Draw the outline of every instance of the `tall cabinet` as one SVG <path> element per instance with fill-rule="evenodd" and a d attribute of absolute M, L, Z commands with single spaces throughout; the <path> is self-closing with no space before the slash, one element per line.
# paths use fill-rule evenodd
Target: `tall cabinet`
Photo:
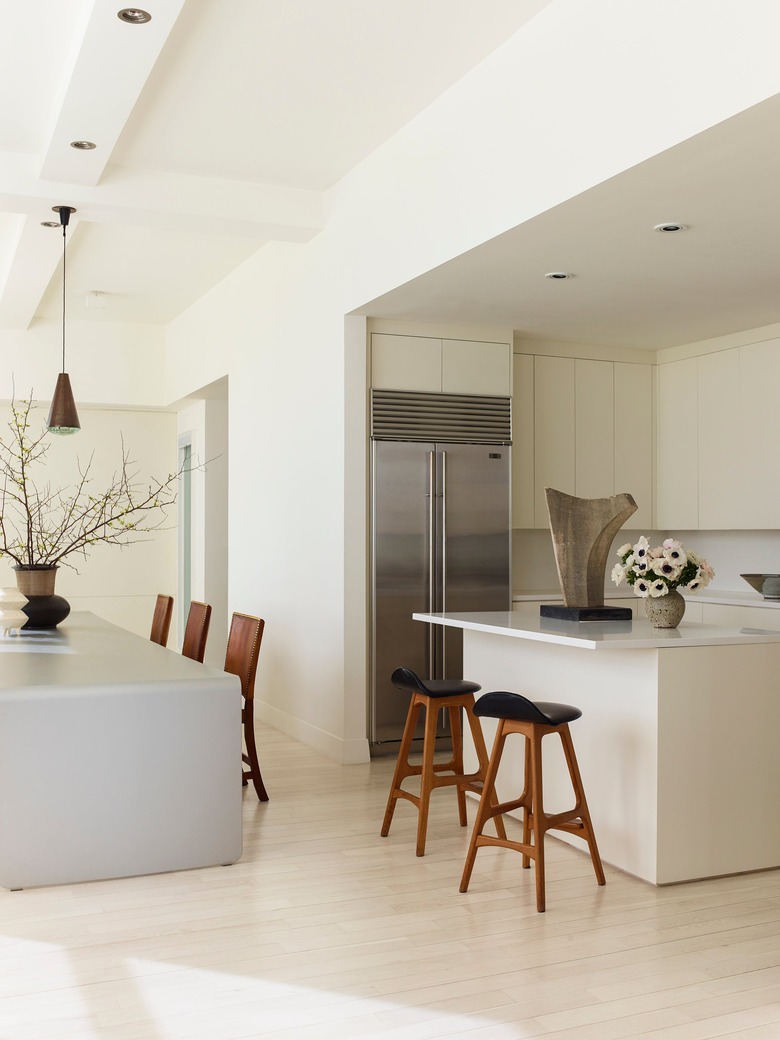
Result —
<path fill-rule="evenodd" d="M 659 365 L 657 526 L 662 529 L 691 530 L 767 530 L 780 528 L 780 484 L 774 474 L 775 447 L 780 441 L 780 415 L 776 406 L 776 388 L 780 380 L 780 341 L 775 339 L 716 351 Z"/>
<path fill-rule="evenodd" d="M 653 453 L 653 370 L 651 365 L 567 357 L 516 353 L 514 361 L 514 527 L 548 528 L 545 488 L 550 487 L 581 498 L 609 497 L 620 492 L 631 492 L 639 509 L 625 526 L 650 528 L 652 516 Z M 520 415 L 526 416 L 521 428 L 517 422 Z"/>

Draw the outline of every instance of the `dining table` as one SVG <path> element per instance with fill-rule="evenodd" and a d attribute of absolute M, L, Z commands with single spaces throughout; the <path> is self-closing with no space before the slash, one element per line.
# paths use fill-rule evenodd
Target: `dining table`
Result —
<path fill-rule="evenodd" d="M 0 636 L 0 886 L 12 889 L 151 874 L 234 863 L 242 855 L 241 690 L 239 677 L 194 661 L 87 612 L 74 612 L 56 628 Z"/>

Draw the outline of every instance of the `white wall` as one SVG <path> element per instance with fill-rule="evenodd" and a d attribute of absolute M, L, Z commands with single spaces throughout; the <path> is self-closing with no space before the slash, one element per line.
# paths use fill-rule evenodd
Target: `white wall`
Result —
<path fill-rule="evenodd" d="M 156 326 L 69 320 L 67 326 L 66 368 L 69 374 L 77 404 L 160 407 L 164 402 L 164 329 Z M 62 362 L 61 321 L 36 321 L 27 332 L 0 330 L 0 400 L 10 400 L 15 391 L 17 397 L 29 397 L 31 390 L 47 411 Z"/>
<path fill-rule="evenodd" d="M 188 438 L 192 446 L 191 505 L 191 598 L 211 605 L 212 613 L 204 661 L 216 667 L 223 667 L 229 624 L 228 599 L 228 569 L 229 549 L 228 526 L 228 470 L 229 460 L 227 379 L 216 392 L 214 385 L 201 391 L 205 396 L 182 404 L 177 415 L 178 438 Z M 186 622 L 187 604 L 181 604 L 180 635 Z"/>
<path fill-rule="evenodd" d="M 143 540 L 126 548 L 98 546 L 91 549 L 87 558 L 69 557 L 76 570 L 63 565 L 57 575 L 56 591 L 70 602 L 72 610 L 90 610 L 114 623 L 144 636 L 149 635 L 156 593 L 176 594 L 176 508 L 169 512 L 164 530 L 143 536 Z M 72 485 L 78 477 L 78 467 L 87 463 L 93 454 L 93 487 L 102 489 L 121 465 L 122 438 L 133 464 L 130 468 L 143 480 L 153 477 L 164 478 L 176 469 L 176 415 L 168 412 L 92 408 L 79 405 L 81 432 L 69 437 L 47 436 L 49 450 L 39 478 L 55 487 Z M 0 562 L 0 587 L 15 586 L 12 561 L 4 557 Z M 3 405 L 0 409 L 0 438 L 7 439 L 10 408 Z M 47 408 L 39 407 L 33 414 L 32 434 L 45 424 Z"/>
<path fill-rule="evenodd" d="M 355 517 L 365 517 L 366 494 L 364 442 L 365 416 L 365 359 L 355 347 L 353 327 L 345 337 L 344 316 L 401 283 L 776 92 L 780 85 L 776 53 L 780 8 L 768 0 L 746 6 L 720 0 L 707 6 L 706 19 L 696 1 L 635 5 L 616 0 L 556 0 L 517 35 L 364 162 L 328 194 L 325 230 L 308 245 L 269 244 L 171 325 L 167 338 L 167 400 L 175 400 L 228 373 L 230 380 L 230 537 L 229 608 L 261 614 L 267 622 L 256 693 L 259 713 L 274 724 L 343 761 L 362 760 L 366 755 L 364 669 L 366 545 Z"/>

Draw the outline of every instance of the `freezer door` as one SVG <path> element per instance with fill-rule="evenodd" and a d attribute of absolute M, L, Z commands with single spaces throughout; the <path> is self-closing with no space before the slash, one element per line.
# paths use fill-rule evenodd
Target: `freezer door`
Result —
<path fill-rule="evenodd" d="M 509 610 L 511 606 L 510 457 L 510 447 L 500 445 L 452 444 L 440 443 L 437 447 L 441 539 L 437 565 L 443 577 L 441 599 L 435 609 L 447 612 Z M 441 628 L 444 639 L 444 678 L 462 678 L 462 632 L 451 628 Z"/>
<path fill-rule="evenodd" d="M 390 684 L 390 677 L 396 666 L 405 665 L 424 677 L 431 677 L 432 627 L 412 620 L 412 613 L 433 610 L 431 560 L 433 471 L 435 456 L 434 444 L 373 441 L 372 546 L 372 682 L 369 726 L 371 743 L 400 740 L 410 698 Z"/>

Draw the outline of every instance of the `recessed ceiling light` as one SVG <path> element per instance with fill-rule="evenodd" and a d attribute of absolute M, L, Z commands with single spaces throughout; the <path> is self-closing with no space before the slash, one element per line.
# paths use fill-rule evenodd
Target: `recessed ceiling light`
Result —
<path fill-rule="evenodd" d="M 545 274 L 546 278 L 554 280 L 565 280 L 574 277 L 573 274 L 565 272 L 550 272 Z"/>
<path fill-rule="evenodd" d="M 70 142 L 70 147 L 71 147 L 77 150 L 82 150 L 87 151 L 96 149 L 96 144 L 93 142 L 85 140 L 77 140 Z"/>
<path fill-rule="evenodd" d="M 687 230 L 687 226 L 676 222 L 666 222 L 654 226 L 654 230 L 661 233 L 668 233 L 668 234 L 681 232 Z"/>
<path fill-rule="evenodd" d="M 151 21 L 151 14 L 141 9 L 133 8 L 126 8 L 118 11 L 117 15 L 119 19 L 128 24 L 143 24 Z"/>
<path fill-rule="evenodd" d="M 58 228 L 62 225 L 57 221 L 45 221 L 41 222 L 41 226 L 48 228 Z"/>

